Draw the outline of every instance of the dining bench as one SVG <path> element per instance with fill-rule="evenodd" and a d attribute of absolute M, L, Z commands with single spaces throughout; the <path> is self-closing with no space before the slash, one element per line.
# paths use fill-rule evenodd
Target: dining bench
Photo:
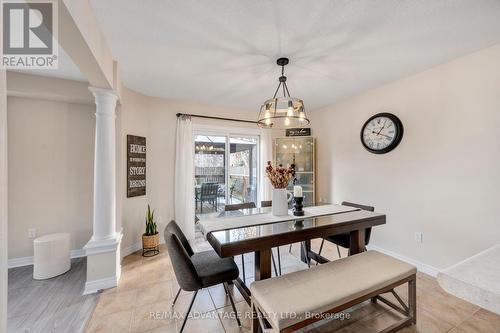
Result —
<path fill-rule="evenodd" d="M 250 287 L 252 300 L 251 304 L 253 313 L 252 328 L 253 332 L 258 332 L 260 328 L 264 333 L 285 332 L 292 332 L 315 322 L 328 318 L 334 318 L 344 310 L 368 300 L 375 302 L 380 301 L 401 313 L 404 317 L 381 332 L 395 332 L 403 327 L 416 323 L 416 267 L 376 251 L 368 251 L 307 269 L 287 274 L 274 278 L 253 282 Z M 408 283 L 408 305 L 404 302 L 393 288 Z M 386 293 L 392 293 L 399 304 L 398 305 L 381 296 Z"/>

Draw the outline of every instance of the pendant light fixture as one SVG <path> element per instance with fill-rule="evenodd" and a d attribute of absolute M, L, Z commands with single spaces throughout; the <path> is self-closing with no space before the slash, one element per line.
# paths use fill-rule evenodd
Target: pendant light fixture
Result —
<path fill-rule="evenodd" d="M 310 122 L 306 115 L 303 100 L 290 96 L 289 90 L 286 82 L 287 78 L 284 74 L 284 68 L 289 62 L 289 58 L 279 58 L 276 65 L 281 66 L 281 75 L 279 78 L 279 84 L 274 94 L 273 98 L 266 100 L 262 106 L 261 105 L 258 121 L 258 126 L 264 128 L 276 128 L 281 129 L 285 128 L 302 127 L 308 125 Z M 277 97 L 277 96 L 281 89 L 283 93 L 283 97 Z"/>

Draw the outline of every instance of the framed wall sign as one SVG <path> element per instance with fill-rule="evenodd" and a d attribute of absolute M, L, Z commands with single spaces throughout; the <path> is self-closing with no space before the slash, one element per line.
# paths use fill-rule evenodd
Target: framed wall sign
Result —
<path fill-rule="evenodd" d="M 141 196 L 146 194 L 146 137 L 127 135 L 127 197 Z"/>
<path fill-rule="evenodd" d="M 287 137 L 304 136 L 311 136 L 311 128 L 288 128 L 290 129 L 286 129 L 286 135 Z"/>

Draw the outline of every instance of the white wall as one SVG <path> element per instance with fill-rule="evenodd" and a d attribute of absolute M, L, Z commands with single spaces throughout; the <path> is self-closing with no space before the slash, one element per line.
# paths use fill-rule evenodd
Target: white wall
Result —
<path fill-rule="evenodd" d="M 120 169 L 118 205 L 122 207 L 122 225 L 124 233 L 122 244 L 123 249 L 141 244 L 141 236 L 144 231 L 144 218 L 148 203 L 155 209 L 160 221 L 159 229 L 162 233 L 164 227 L 174 216 L 174 176 L 176 113 L 187 113 L 246 119 L 252 119 L 256 116 L 255 112 L 213 107 L 203 104 L 191 102 L 178 101 L 149 97 L 124 88 L 122 94 L 120 111 L 121 143 L 120 151 L 117 155 L 118 162 L 122 164 Z M 146 196 L 126 198 L 126 169 L 124 165 L 126 161 L 126 134 L 138 135 L 147 137 L 147 187 Z M 193 117 L 193 122 L 226 126 L 242 126 L 241 123 L 227 122 L 212 120 L 200 120 Z"/>
<path fill-rule="evenodd" d="M 9 96 L 7 101 L 8 115 L 8 128 L 9 206 L 9 258 L 33 256 L 32 239 L 28 239 L 28 228 L 36 228 L 39 235 L 63 231 L 71 233 L 71 249 L 81 249 L 92 236 L 92 204 L 95 109 L 93 105 L 76 104 L 38 99 L 13 97 Z"/>
<path fill-rule="evenodd" d="M 9 194 L 9 259 L 32 256 L 32 240 L 27 237 L 28 228 L 36 228 L 39 234 L 68 230 L 72 235 L 72 248 L 77 250 L 82 248 L 92 235 L 93 160 L 94 154 L 95 106 L 85 83 L 51 78 L 45 78 L 8 72 L 8 76 L 9 180 L 11 184 Z M 144 215 L 148 202 L 156 209 L 157 216 L 161 217 L 160 230 L 173 218 L 175 140 L 176 112 L 191 113 L 249 119 L 256 117 L 254 112 L 220 108 L 192 102 L 185 102 L 149 97 L 122 87 L 122 94 L 117 113 L 117 230 L 123 229 L 122 249 L 126 250 L 140 245 L 144 224 Z M 126 134 L 140 135 L 147 137 L 147 196 L 126 198 Z M 195 119 L 197 123 L 209 123 L 234 127 L 234 122 L 202 121 Z M 86 105 L 74 102 L 85 101 Z"/>
<path fill-rule="evenodd" d="M 336 105 L 310 113 L 314 134 L 317 138 L 318 186 L 318 198 L 338 202 L 345 200 L 374 205 L 377 211 L 387 213 L 387 225 L 375 228 L 372 234 L 373 244 L 439 269 L 444 268 L 500 242 L 500 44 L 410 77 L 367 92 Z M 385 155 L 371 154 L 364 149 L 359 138 L 362 125 L 371 115 L 384 111 L 392 112 L 399 116 L 406 128 L 400 147 Z M 424 244 L 415 243 L 413 236 L 416 231 L 424 232 Z"/>

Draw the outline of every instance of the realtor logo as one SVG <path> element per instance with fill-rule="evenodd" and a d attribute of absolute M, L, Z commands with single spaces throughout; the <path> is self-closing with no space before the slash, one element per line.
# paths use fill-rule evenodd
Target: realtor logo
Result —
<path fill-rule="evenodd" d="M 25 1 L 3 0 L 1 8 L 2 26 L 2 58 L 1 67 L 7 69 L 57 69 L 57 44 L 56 39 L 57 35 L 57 3 L 54 1 Z"/>

